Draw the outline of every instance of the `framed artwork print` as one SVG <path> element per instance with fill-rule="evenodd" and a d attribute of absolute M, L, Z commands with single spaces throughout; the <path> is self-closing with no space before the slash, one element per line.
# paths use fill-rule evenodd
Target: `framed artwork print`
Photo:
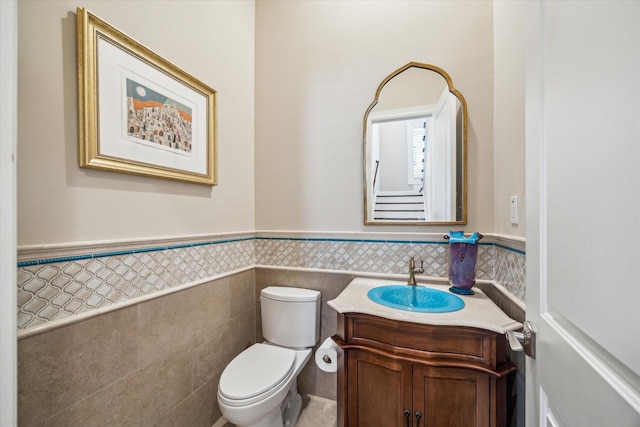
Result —
<path fill-rule="evenodd" d="M 77 8 L 77 53 L 79 120 L 79 167 L 169 179 L 212 186 L 216 184 L 217 115 L 216 91 L 84 9 Z"/>

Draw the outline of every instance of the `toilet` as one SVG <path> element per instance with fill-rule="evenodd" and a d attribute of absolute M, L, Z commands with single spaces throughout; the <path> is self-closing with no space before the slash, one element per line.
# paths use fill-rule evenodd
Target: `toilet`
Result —
<path fill-rule="evenodd" d="M 220 378 L 217 397 L 219 406 L 225 419 L 239 427 L 294 427 L 302 409 L 302 399 L 297 389 L 297 377 L 310 358 L 312 349 L 319 342 L 320 291 L 289 287 L 271 286 L 261 290 L 260 300 L 263 337 L 265 341 L 251 346 L 234 358 L 225 368 Z"/>

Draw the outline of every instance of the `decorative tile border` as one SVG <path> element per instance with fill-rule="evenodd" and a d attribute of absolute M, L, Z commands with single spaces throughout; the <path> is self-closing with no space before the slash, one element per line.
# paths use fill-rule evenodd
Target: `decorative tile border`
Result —
<path fill-rule="evenodd" d="M 185 239 L 171 239 L 169 244 L 165 241 L 148 241 L 146 247 L 139 242 L 109 242 L 92 245 L 27 248 L 18 250 L 18 329 L 25 329 L 129 300 L 138 298 L 254 265 L 389 274 L 406 274 L 409 257 L 424 261 L 426 276 L 444 278 L 448 276 L 448 247 L 441 235 L 388 234 L 259 232 L 255 234 L 223 235 Z M 495 280 L 521 301 L 525 302 L 525 261 L 524 242 L 499 236 L 488 236 L 480 244 L 476 270 L 478 279 Z"/>
<path fill-rule="evenodd" d="M 153 293 L 249 266 L 254 264 L 254 243 L 252 239 L 224 240 L 194 245 L 183 245 L 166 248 L 159 247 L 126 252 L 102 253 L 91 255 L 24 261 L 18 262 L 18 328 L 23 329 Z"/>
<path fill-rule="evenodd" d="M 319 239 L 303 239 L 261 238 L 257 237 L 256 242 L 256 261 L 257 265 L 305 268 L 358 272 L 393 274 L 407 274 L 408 260 L 412 257 L 419 261 L 424 261 L 425 275 L 435 277 L 448 277 L 449 252 L 446 241 L 441 242 L 409 241 L 390 241 Z M 489 280 L 493 278 L 493 261 L 495 250 L 492 244 L 484 244 L 479 247 L 477 267 L 477 278 Z"/>
<path fill-rule="evenodd" d="M 496 255 L 494 259 L 495 265 L 494 269 L 495 273 L 493 279 L 504 287 L 517 299 L 525 303 L 526 301 L 526 269 L 525 254 L 519 251 L 515 251 L 511 249 L 496 246 Z"/>

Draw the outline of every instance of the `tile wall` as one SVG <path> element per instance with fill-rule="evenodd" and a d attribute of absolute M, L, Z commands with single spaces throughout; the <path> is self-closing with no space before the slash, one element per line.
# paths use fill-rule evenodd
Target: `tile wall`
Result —
<path fill-rule="evenodd" d="M 18 425 L 39 427 L 66 426 L 175 426 L 210 427 L 221 415 L 216 402 L 217 384 L 222 370 L 233 357 L 255 341 L 255 309 L 254 302 L 255 272 L 250 270 L 132 305 L 19 339 L 18 346 Z"/>
<path fill-rule="evenodd" d="M 19 319 L 18 350 L 19 426 L 93 425 L 172 425 L 211 426 L 220 415 L 216 401 L 217 381 L 226 364 L 243 349 L 261 338 L 258 297 L 261 289 L 272 284 L 312 288 L 322 291 L 321 340 L 334 334 L 336 315 L 325 303 L 339 294 L 355 275 L 405 275 L 409 256 L 425 260 L 426 275 L 435 280 L 447 277 L 448 253 L 445 242 L 433 236 L 398 236 L 393 241 L 380 235 L 349 236 L 258 233 L 254 235 L 229 235 L 186 241 L 132 243 L 58 248 L 24 248 L 19 255 L 18 282 Z M 486 236 L 479 250 L 478 271 L 479 285 L 516 318 L 524 305 L 524 243 Z M 299 391 L 335 400 L 336 378 L 309 363 L 299 378 Z"/>
<path fill-rule="evenodd" d="M 425 263 L 425 275 L 436 278 L 446 278 L 448 274 L 448 253 L 446 241 L 439 236 L 408 236 L 404 239 L 391 239 L 382 235 L 368 235 L 355 238 L 353 234 L 341 237 L 303 236 L 295 233 L 275 235 L 264 234 L 255 236 L 224 236 L 196 242 L 181 241 L 168 245 L 153 241 L 146 247 L 107 251 L 103 244 L 85 248 L 86 252 L 78 254 L 74 248 L 55 248 L 39 251 L 20 251 L 18 269 L 18 329 L 25 329 L 110 306 L 168 291 L 214 277 L 257 265 L 379 274 L 405 274 L 409 257 L 413 256 Z M 525 302 L 525 268 L 523 243 L 518 241 L 507 242 L 510 246 L 499 243 L 505 240 L 487 236 L 480 246 L 477 265 L 477 278 L 496 281 L 518 300 Z"/>

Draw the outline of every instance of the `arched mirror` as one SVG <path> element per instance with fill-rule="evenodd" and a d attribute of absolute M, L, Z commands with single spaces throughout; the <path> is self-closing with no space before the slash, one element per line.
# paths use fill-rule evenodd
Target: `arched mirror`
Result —
<path fill-rule="evenodd" d="M 412 62 L 396 70 L 383 80 L 376 91 L 375 98 L 365 113 L 363 124 L 364 160 L 364 189 L 365 225 L 423 225 L 466 224 L 466 168 L 467 120 L 466 103 L 462 94 L 455 89 L 449 76 L 444 70 L 432 65 Z"/>

